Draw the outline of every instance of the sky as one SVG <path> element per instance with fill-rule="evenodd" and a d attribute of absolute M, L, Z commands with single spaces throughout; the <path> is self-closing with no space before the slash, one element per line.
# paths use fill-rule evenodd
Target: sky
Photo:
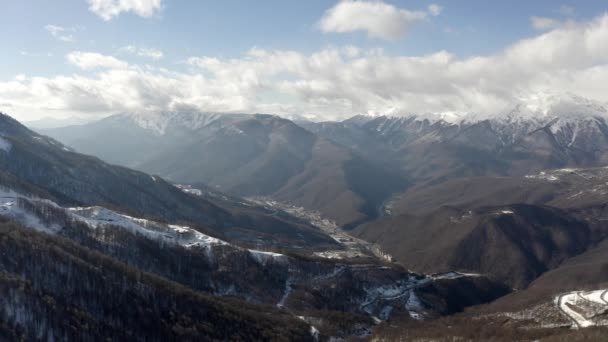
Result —
<path fill-rule="evenodd" d="M 345 0 L 341 1 L 311 0 L 202 1 L 196 0 L 0 0 L 2 56 L 0 67 L 0 110 L 24 121 L 46 117 L 57 118 L 77 117 L 98 118 L 122 112 L 181 111 L 268 113 L 291 117 L 301 116 L 316 120 L 337 120 L 360 114 L 383 114 L 497 112 L 535 93 L 573 93 L 599 101 L 608 102 L 608 92 L 604 91 L 608 82 L 608 2 L 601 0 L 523 0 L 504 1 L 470 0 Z"/>

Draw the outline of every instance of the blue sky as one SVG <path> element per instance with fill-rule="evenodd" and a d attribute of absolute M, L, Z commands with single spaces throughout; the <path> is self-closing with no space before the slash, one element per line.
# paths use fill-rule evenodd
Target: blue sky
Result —
<path fill-rule="evenodd" d="M 312 52 L 327 46 L 355 45 L 362 47 L 383 47 L 392 53 L 414 55 L 425 54 L 444 49 L 461 56 L 494 53 L 511 43 L 536 33 L 530 23 L 530 16 L 561 17 L 560 8 L 564 6 L 574 9 L 574 18 L 589 18 L 608 9 L 608 4 L 601 1 L 558 2 L 553 0 L 523 1 L 488 1 L 478 0 L 432 1 L 444 8 L 443 15 L 420 24 L 404 38 L 391 43 L 368 37 L 362 32 L 347 35 L 322 33 L 316 25 L 325 11 L 337 2 L 324 0 L 296 1 L 259 0 L 254 2 L 229 0 L 216 1 L 181 0 L 164 2 L 162 12 L 151 18 L 143 18 L 132 13 L 122 14 L 107 23 L 88 10 L 89 5 L 84 0 L 4 0 L 0 6 L 3 17 L 0 28 L 3 44 L 8 55 L 0 67 L 0 76 L 6 78 L 18 73 L 39 73 L 48 75 L 61 70 L 69 71 L 64 62 L 64 55 L 73 49 L 99 51 L 111 54 L 124 45 L 138 45 L 161 49 L 168 57 L 163 63 L 170 63 L 194 54 L 200 54 L 224 57 L 238 57 L 253 46 L 271 49 L 293 49 L 304 52 Z M 50 36 L 44 28 L 48 24 L 77 29 L 73 34 L 75 42 L 61 44 Z M 431 1 L 402 1 L 389 1 L 395 6 L 411 9 L 424 9 Z M 52 53 L 55 58 L 23 58 L 22 51 L 38 54 Z"/>
<path fill-rule="evenodd" d="M 268 51 L 292 51 L 308 57 L 323 51 L 356 47 L 364 56 L 380 48 L 384 57 L 391 63 L 402 57 L 422 57 L 442 52 L 448 53 L 453 61 L 465 61 L 480 57 L 486 58 L 499 55 L 517 43 L 559 30 L 578 30 L 584 34 L 584 27 L 601 18 L 608 9 L 608 3 L 601 1 L 556 1 L 552 0 L 518 1 L 447 0 L 439 1 L 404 0 L 382 1 L 345 1 L 351 4 L 361 2 L 370 5 L 382 5 L 394 12 L 407 11 L 421 17 L 404 24 L 408 27 L 395 37 L 380 37 L 372 34 L 374 27 L 333 30 L 322 29 L 320 23 L 340 2 L 320 0 L 298 1 L 259 0 L 255 1 L 133 0 L 3 0 L 0 4 L 3 19 L 0 23 L 0 36 L 3 43 L 3 60 L 0 66 L 0 82 L 5 82 L 5 87 L 18 76 L 18 82 L 29 89 L 26 95 L 35 98 L 35 77 L 55 82 L 62 77 L 85 77 L 95 82 L 111 71 L 79 66 L 66 56 L 73 52 L 94 53 L 127 62 L 131 71 L 138 68 L 161 74 L 163 69 L 192 76 L 199 75 L 220 84 L 219 70 L 210 71 L 207 65 L 198 69 L 185 61 L 193 57 L 213 57 L 222 62 L 246 60 L 252 48 Z M 259 89 L 251 90 L 248 83 L 242 94 L 230 94 L 232 101 L 243 100 L 244 106 L 226 106 L 226 111 L 250 111 L 275 109 L 298 114 L 309 114 L 328 102 L 327 111 L 337 109 L 341 115 L 353 111 L 371 111 L 394 110 L 402 105 L 407 108 L 409 95 L 394 102 L 395 94 L 369 94 L 370 101 L 376 104 L 368 107 L 349 98 L 366 91 L 358 89 L 344 91 L 349 94 L 330 94 L 326 89 L 314 99 L 307 98 L 309 92 L 286 85 L 282 89 L 270 89 L 269 83 L 286 80 L 322 83 L 319 75 L 285 70 L 267 75 L 257 69 L 231 65 L 232 73 L 252 70 L 256 82 L 263 83 Z M 15 111 L 21 116 L 59 115 L 82 114 L 88 106 L 70 106 L 74 99 L 62 99 L 63 103 L 30 108 L 31 115 L 8 95 L 0 96 L 0 110 Z M 191 105 L 200 110 L 207 110 L 203 100 L 191 94 L 175 101 L 176 94 L 164 94 L 175 103 Z M 122 109 L 117 102 L 93 105 L 95 116 L 128 109 L 137 110 L 137 105 Z M 122 8 L 107 18 L 92 9 L 95 2 L 107 8 Z M 478 106 L 467 101 L 460 107 L 446 108 L 451 111 L 474 109 Z M 214 98 L 208 110 L 222 110 L 220 103 L 231 101 Z M 441 110 L 439 101 L 430 99 L 425 102 L 430 110 Z M 162 52 L 162 58 L 140 57 L 152 51 Z M 96 90 L 92 96 L 106 100 L 112 96 Z M 543 18 L 545 24 L 534 28 L 532 17 Z M 139 2 L 151 8 L 149 13 L 133 4 Z M 495 101 L 501 91 L 495 91 L 486 102 Z M 433 4 L 442 10 L 432 15 L 429 8 Z M 142 104 L 142 109 L 155 109 L 157 104 Z M 378 25 L 374 18 L 356 18 L 363 21 L 370 19 L 370 25 Z M 261 99 L 275 102 L 261 106 L 256 105 Z M 356 20 L 348 17 L 345 22 L 334 25 L 347 25 Z M 587 67 L 595 66 L 603 61 L 595 59 Z M 408 78 L 402 84 L 406 89 L 412 82 Z M 416 104 L 417 110 L 423 110 L 425 106 Z M 354 66 L 347 59 L 343 64 Z"/>

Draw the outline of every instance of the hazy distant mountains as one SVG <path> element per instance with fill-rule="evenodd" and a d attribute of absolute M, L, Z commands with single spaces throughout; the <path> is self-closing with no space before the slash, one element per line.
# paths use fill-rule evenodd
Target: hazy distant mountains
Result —
<path fill-rule="evenodd" d="M 43 130 L 44 129 L 50 129 L 68 126 L 77 125 L 81 125 L 92 121 L 94 120 L 90 119 L 75 117 L 62 118 L 60 119 L 49 117 L 39 119 L 30 121 L 23 122 L 23 124 L 30 128 Z"/>
<path fill-rule="evenodd" d="M 458 177 L 493 175 L 521 175 L 546 169 L 573 166 L 591 166 L 604 165 L 608 160 L 608 112 L 603 105 L 572 95 L 562 97 L 548 96 L 520 103 L 504 113 L 470 114 L 456 116 L 416 115 L 401 117 L 372 117 L 358 116 L 342 122 L 302 123 L 305 127 L 319 135 L 346 146 L 371 159 L 391 162 L 405 173 L 414 183 L 435 182 Z"/>
<path fill-rule="evenodd" d="M 379 204 L 394 191 L 405 188 L 406 182 L 399 173 L 362 158 L 349 149 L 312 133 L 288 120 L 269 115 L 224 115 L 200 113 L 154 113 L 150 114 L 126 114 L 114 116 L 89 124 L 43 131 L 81 152 L 95 155 L 110 162 L 135 168 L 159 175 L 171 181 L 182 183 L 204 183 L 223 191 L 242 196 L 271 196 L 277 199 L 324 212 L 329 217 L 343 224 L 359 221 L 374 215 Z M 381 185 L 369 183 L 370 178 L 382 179 Z"/>
<path fill-rule="evenodd" d="M 81 152 L 95 155 L 110 162 L 157 174 L 173 182 L 190 183 L 203 183 L 240 196 L 267 196 L 320 211 L 342 224 L 354 224 L 376 216 L 382 203 L 393 193 L 403 191 L 412 185 L 433 184 L 461 177 L 523 175 L 547 169 L 574 166 L 598 166 L 608 162 L 608 113 L 603 105 L 572 95 L 561 96 L 539 96 L 518 104 L 505 113 L 453 115 L 412 115 L 401 117 L 380 117 L 358 116 L 339 122 L 294 122 L 271 115 L 217 114 L 191 112 L 120 114 L 96 122 L 41 131 Z"/>

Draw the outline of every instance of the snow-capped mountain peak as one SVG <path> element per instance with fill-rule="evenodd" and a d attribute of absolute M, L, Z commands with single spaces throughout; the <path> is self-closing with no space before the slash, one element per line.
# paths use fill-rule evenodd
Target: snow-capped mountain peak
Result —
<path fill-rule="evenodd" d="M 417 113 L 397 113 L 393 111 L 386 115 L 357 115 L 346 121 L 360 125 L 375 120 L 380 120 L 393 123 L 411 121 L 429 122 L 429 124 L 440 123 L 447 125 L 462 125 L 473 124 L 483 121 L 510 123 L 535 123 L 545 125 L 554 120 L 558 119 L 562 121 L 567 120 L 592 119 L 597 117 L 608 118 L 608 105 L 594 100 L 589 99 L 570 93 L 559 94 L 553 93 L 538 93 L 519 97 L 517 101 L 502 111 L 481 113 L 477 112 L 464 112 L 452 111 Z"/>
<path fill-rule="evenodd" d="M 522 99 L 522 104 L 530 111 L 534 113 L 557 117 L 576 116 L 587 116 L 596 115 L 605 116 L 608 112 L 605 104 L 570 93 L 560 94 L 538 93 Z"/>
<path fill-rule="evenodd" d="M 586 120 L 599 117 L 604 118 L 608 118 L 608 112 L 605 104 L 569 93 L 563 94 L 555 94 L 539 93 L 522 98 L 506 115 L 501 115 L 499 119 L 511 121 L 535 121 L 547 124 L 553 121 L 559 121 Z"/>
<path fill-rule="evenodd" d="M 192 130 L 196 130 L 206 126 L 216 120 L 224 114 L 216 113 L 190 112 L 177 112 L 151 111 L 149 112 L 142 112 L 128 113 L 123 115 L 126 117 L 138 126 L 144 129 L 152 131 L 156 134 L 161 135 L 165 135 L 168 129 L 173 128 Z"/>

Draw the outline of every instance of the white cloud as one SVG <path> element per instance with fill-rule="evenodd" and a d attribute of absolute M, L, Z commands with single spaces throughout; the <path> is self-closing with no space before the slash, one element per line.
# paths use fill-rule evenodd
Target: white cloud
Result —
<path fill-rule="evenodd" d="M 128 67 L 127 63 L 116 58 L 115 57 L 103 55 L 98 53 L 88 52 L 76 51 L 69 53 L 66 57 L 69 62 L 74 65 L 81 69 L 86 70 L 99 68 L 118 69 L 124 69 Z"/>
<path fill-rule="evenodd" d="M 443 9 L 442 7 L 436 4 L 432 4 L 428 6 L 428 10 L 429 12 L 432 16 L 436 16 L 440 15 Z"/>
<path fill-rule="evenodd" d="M 119 51 L 125 52 L 139 56 L 149 58 L 154 60 L 158 60 L 162 59 L 164 55 L 162 51 L 157 49 L 137 47 L 132 45 L 127 45 L 129 46 L 122 47 Z"/>
<path fill-rule="evenodd" d="M 132 12 L 142 17 L 151 17 L 162 10 L 162 0 L 87 0 L 89 4 L 89 10 L 97 15 L 106 21 L 108 21 L 124 12 Z"/>
<path fill-rule="evenodd" d="M 73 42 L 74 38 L 72 33 L 69 32 L 75 32 L 75 29 L 71 28 L 66 28 L 59 26 L 50 24 L 45 26 L 45 30 L 50 33 L 53 37 L 59 40 L 66 42 Z"/>
<path fill-rule="evenodd" d="M 47 77 L 18 77 L 0 83 L 0 102 L 17 115 L 32 115 L 39 113 L 48 116 L 59 112 L 63 115 L 88 113 L 98 115 L 122 111 L 194 109 L 204 111 L 235 112 L 263 112 L 281 114 L 310 114 L 322 119 L 339 119 L 361 113 L 464 112 L 496 112 L 513 103 L 522 95 L 544 92 L 570 92 L 601 101 L 608 101 L 605 86 L 608 82 L 608 15 L 603 15 L 588 22 L 563 26 L 517 42 L 498 54 L 460 58 L 444 50 L 422 56 L 395 56 L 378 49 L 363 49 L 351 46 L 340 48 L 328 48 L 309 54 L 286 50 L 252 49 L 240 58 L 226 59 L 207 56 L 194 56 L 187 59 L 187 71 L 178 72 L 149 66 L 129 65 L 113 57 L 77 51 L 67 58 L 82 69 L 93 70 L 93 74 Z"/>
<path fill-rule="evenodd" d="M 325 32 L 344 33 L 359 31 L 367 32 L 368 36 L 390 40 L 394 40 L 399 38 L 409 31 L 414 24 L 426 18 L 430 15 L 435 16 L 439 15 L 442 9 L 439 5 L 429 5 L 428 11 L 413 11 L 405 9 L 401 9 L 381 1 L 368 1 L 346 0 L 340 2 L 333 7 L 326 11 L 319 23 L 321 30 Z"/>

